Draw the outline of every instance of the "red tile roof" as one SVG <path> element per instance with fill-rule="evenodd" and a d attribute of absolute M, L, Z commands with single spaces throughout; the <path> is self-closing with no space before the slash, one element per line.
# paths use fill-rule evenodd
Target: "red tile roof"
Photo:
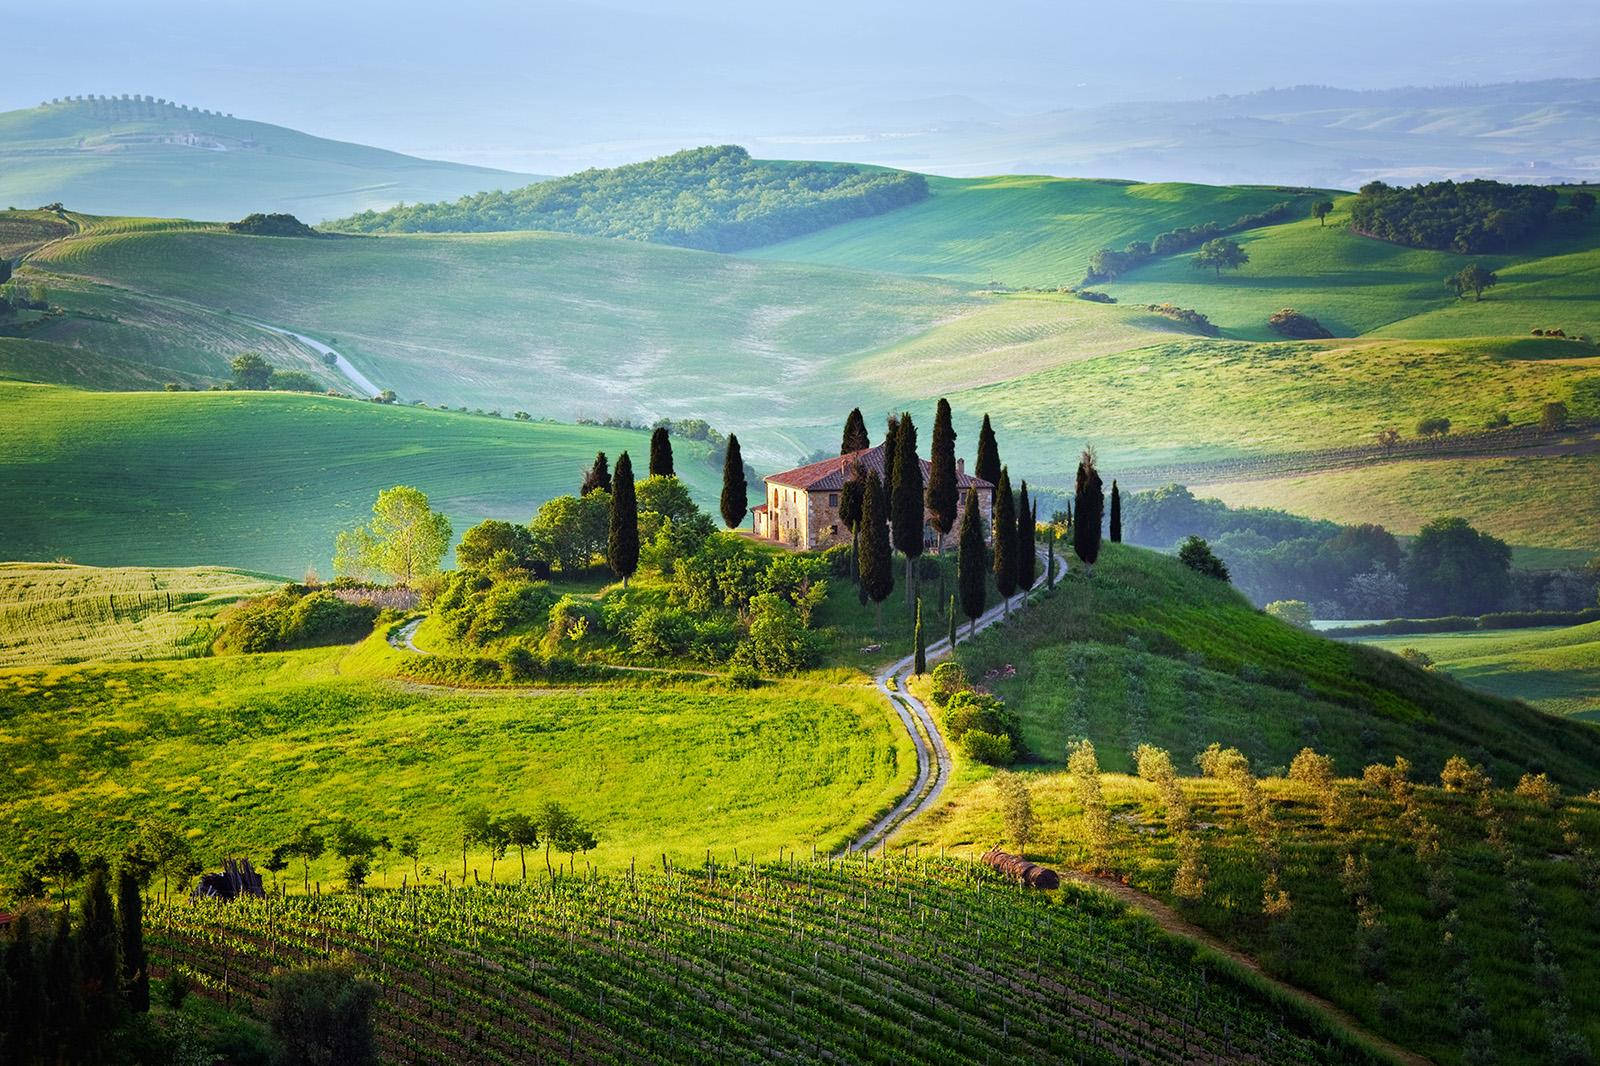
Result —
<path fill-rule="evenodd" d="M 865 472 L 884 476 L 884 444 L 766 476 L 765 481 L 810 492 L 819 491 L 837 491 L 842 488 L 854 464 L 858 463 Z M 957 477 L 957 489 L 963 491 L 971 486 L 985 491 L 994 488 L 988 481 L 959 471 Z M 919 458 L 925 483 L 929 476 L 932 466 L 928 460 Z"/>

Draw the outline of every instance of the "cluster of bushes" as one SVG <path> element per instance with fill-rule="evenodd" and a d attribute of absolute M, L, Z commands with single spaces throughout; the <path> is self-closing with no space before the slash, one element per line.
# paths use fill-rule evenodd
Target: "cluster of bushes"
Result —
<path fill-rule="evenodd" d="M 872 216 L 926 198 L 928 191 L 923 175 L 837 164 L 759 162 L 737 145 L 688 150 L 646 162 L 605 170 L 595 169 L 509 191 L 486 191 L 449 203 L 403 205 L 381 212 L 368 211 L 331 224 L 329 228 L 363 233 L 546 230 L 647 241 L 714 251 L 734 251 L 764 245 L 854 219 Z"/>
<path fill-rule="evenodd" d="M 398 676 L 419 682 L 460 687 L 485 686 L 539 682 L 565 683 L 601 679 L 609 673 L 603 665 L 584 663 L 562 654 L 551 654 L 519 644 L 508 647 L 498 658 L 485 655 L 424 654 L 409 656 L 402 660 L 397 670 Z"/>
<path fill-rule="evenodd" d="M 1568 204 L 1559 206 L 1559 192 L 1547 186 L 1509 184 L 1485 179 L 1457 183 L 1449 180 L 1398 188 L 1376 181 L 1362 187 L 1351 209 L 1351 227 L 1356 233 L 1409 246 L 1473 254 L 1511 250 L 1549 228 L 1575 226 L 1594 209 L 1595 197 L 1587 192 L 1572 193 Z"/>
<path fill-rule="evenodd" d="M 1331 338 L 1335 335 L 1323 326 L 1317 319 L 1291 308 L 1283 308 L 1271 315 L 1268 321 L 1268 326 L 1273 332 L 1290 339 L 1324 339 Z"/>
<path fill-rule="evenodd" d="M 1158 234 L 1152 241 L 1132 241 L 1121 250 L 1106 247 L 1099 249 L 1090 256 L 1085 282 L 1101 282 L 1113 279 L 1155 258 L 1171 255 L 1201 246 L 1208 241 L 1227 235 L 1284 221 L 1298 216 L 1296 201 L 1282 201 L 1260 212 L 1241 215 L 1229 224 L 1210 222 L 1175 229 Z"/>
<path fill-rule="evenodd" d="M 1107 293 L 1086 289 L 1079 289 L 1076 294 L 1078 298 L 1087 301 L 1108 304 L 1112 304 L 1116 303 L 1116 299 Z"/>
<path fill-rule="evenodd" d="M 1205 336 L 1215 337 L 1220 335 L 1220 329 L 1213 324 L 1206 315 L 1196 310 L 1178 307 L 1170 303 L 1146 305 L 1146 310 L 1177 322 Z"/>
<path fill-rule="evenodd" d="M 521 629 L 543 626 L 557 598 L 545 581 L 532 580 L 521 573 L 505 572 L 499 575 L 485 570 L 460 569 L 445 575 L 432 604 L 451 640 L 481 646 Z"/>
<path fill-rule="evenodd" d="M 234 377 L 231 387 L 248 390 L 273 390 L 311 392 L 324 392 L 324 387 L 308 374 L 300 371 L 287 371 L 275 368 L 258 354 L 248 352 L 235 357 L 230 364 Z"/>
<path fill-rule="evenodd" d="M 1365 636 L 1418 634 L 1482 630 L 1546 627 L 1568 627 L 1600 621 L 1600 607 L 1565 611 L 1543 610 L 1493 612 L 1481 615 L 1452 615 L 1419 619 L 1398 618 L 1381 622 L 1341 628 L 1335 631 L 1340 636 Z"/>
<path fill-rule="evenodd" d="M 1011 765 L 1027 750 L 1022 741 L 1020 719 L 999 697 L 974 689 L 960 664 L 954 662 L 943 662 L 931 674 L 931 697 L 938 706 L 944 708 L 944 732 L 966 757 L 990 765 Z"/>
<path fill-rule="evenodd" d="M 295 215 L 284 213 L 258 213 L 248 215 L 240 221 L 226 223 L 226 229 L 231 232 L 251 235 L 308 238 L 321 238 L 329 235 L 320 233 L 300 221 Z"/>
<path fill-rule="evenodd" d="M 345 601 L 331 588 L 315 588 L 291 583 L 275 593 L 244 602 L 224 615 L 213 650 L 220 654 L 265 652 L 355 642 L 370 634 L 381 613 L 379 608 L 371 604 Z"/>

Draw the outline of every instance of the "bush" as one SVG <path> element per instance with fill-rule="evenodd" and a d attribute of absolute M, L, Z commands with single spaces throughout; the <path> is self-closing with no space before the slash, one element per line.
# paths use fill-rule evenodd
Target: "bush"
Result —
<path fill-rule="evenodd" d="M 1435 666 L 1432 658 L 1424 652 L 1414 647 L 1403 647 L 1398 654 L 1400 658 L 1412 665 L 1422 669 L 1431 669 Z"/>
<path fill-rule="evenodd" d="M 958 742 L 970 731 L 975 730 L 991 734 L 1006 736 L 1017 750 L 1021 750 L 1019 718 L 997 696 L 972 690 L 955 693 L 947 706 L 944 719 L 946 734 Z"/>
<path fill-rule="evenodd" d="M 600 609 L 591 602 L 564 595 L 550 608 L 545 639 L 545 650 L 553 654 L 563 646 L 579 643 L 590 634 L 599 630 L 601 622 Z"/>
<path fill-rule="evenodd" d="M 1200 537 L 1191 535 L 1181 545 L 1178 554 L 1179 561 L 1198 573 L 1223 581 L 1228 581 L 1230 576 L 1227 567 L 1212 551 L 1208 543 Z"/>
<path fill-rule="evenodd" d="M 946 661 L 939 664 L 933 669 L 931 677 L 931 697 L 937 706 L 945 707 L 957 693 L 971 689 L 971 684 L 964 670 L 958 662 Z"/>
<path fill-rule="evenodd" d="M 693 658 L 702 663 L 713 664 L 724 662 L 735 652 L 740 632 L 731 620 L 718 617 L 711 617 L 694 622 L 694 630 L 690 652 Z"/>
<path fill-rule="evenodd" d="M 505 678 L 501 662 L 489 657 L 424 654 L 409 656 L 402 660 L 396 671 L 398 676 L 411 680 L 439 685 L 473 687 L 497 684 Z"/>
<path fill-rule="evenodd" d="M 1009 736 L 995 734 L 979 729 L 970 729 L 962 737 L 959 744 L 961 752 L 967 757 L 975 761 L 994 766 L 1009 765 L 1015 761 L 1016 755 Z"/>
<path fill-rule="evenodd" d="M 349 960 L 333 960 L 276 972 L 272 978 L 267 1017 L 279 1049 L 278 1061 L 286 1066 L 303 1066 L 310 1063 L 336 1063 L 340 1066 L 366 1066 L 378 1060 L 371 1013 L 379 993 L 376 985 L 358 976 Z"/>
<path fill-rule="evenodd" d="M 1206 336 L 1214 337 L 1220 335 L 1220 329 L 1213 324 L 1206 315 L 1196 310 L 1178 307 L 1170 303 L 1147 305 L 1147 310 L 1180 323 Z"/>
<path fill-rule="evenodd" d="M 1435 416 L 1422 419 L 1417 423 L 1416 431 L 1419 436 L 1432 437 L 1441 437 L 1449 434 L 1452 424 L 1449 418 Z"/>
<path fill-rule="evenodd" d="M 671 607 L 645 607 L 635 614 L 626 631 L 634 654 L 648 657 L 665 658 L 678 655 L 689 647 L 695 636 L 694 621 L 680 609 Z"/>
<path fill-rule="evenodd" d="M 1078 291 L 1076 294 L 1078 298 L 1088 301 L 1106 304 L 1112 304 L 1116 303 L 1115 298 L 1106 293 L 1084 289 Z"/>
<path fill-rule="evenodd" d="M 230 232 L 266 236 L 317 238 L 324 236 L 303 223 L 292 214 L 282 213 L 252 213 L 240 221 L 227 223 L 226 227 Z"/>
<path fill-rule="evenodd" d="M 1300 600 L 1280 600 L 1268 604 L 1264 609 L 1266 614 L 1292 625 L 1307 629 L 1311 628 L 1312 612 L 1308 604 Z"/>
<path fill-rule="evenodd" d="M 541 663 L 529 649 L 521 645 L 514 645 L 507 649 L 502 658 L 502 667 L 505 679 L 515 682 L 524 682 L 534 680 L 540 672 Z"/>
<path fill-rule="evenodd" d="M 762 683 L 762 679 L 760 674 L 752 665 L 737 663 L 731 667 L 727 675 L 729 683 L 735 688 L 748 690 L 758 688 Z"/>
<path fill-rule="evenodd" d="M 813 662 L 819 653 L 816 636 L 808 630 L 797 609 L 774 593 L 762 593 L 751 601 L 751 619 L 747 636 L 734 653 L 736 660 L 765 671 L 782 673 L 797 670 Z"/>
<path fill-rule="evenodd" d="M 278 592 L 245 602 L 224 616 L 221 631 L 214 645 L 217 654 L 256 653 L 355 642 L 371 634 L 380 610 L 372 604 L 348 603 L 329 591 L 314 591 L 300 585 L 289 585 Z"/>
<path fill-rule="evenodd" d="M 1268 320 L 1268 326 L 1274 332 L 1289 339 L 1324 339 L 1334 337 L 1333 333 L 1327 329 L 1316 319 L 1290 308 L 1284 308 L 1274 313 Z"/>
<path fill-rule="evenodd" d="M 480 646 L 523 627 L 543 627 L 556 599 L 547 582 L 518 579 L 497 581 L 490 573 L 474 570 L 458 570 L 447 577 L 433 604 L 450 638 Z"/>
<path fill-rule="evenodd" d="M 273 390 L 308 392 L 322 392 L 324 387 L 308 374 L 300 371 L 294 371 L 272 370 L 267 386 Z"/>

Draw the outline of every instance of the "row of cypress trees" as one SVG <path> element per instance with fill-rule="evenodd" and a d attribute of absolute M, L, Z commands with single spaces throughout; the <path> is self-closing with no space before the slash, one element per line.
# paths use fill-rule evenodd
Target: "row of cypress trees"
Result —
<path fill-rule="evenodd" d="M 117 904 L 113 906 L 104 866 L 91 870 L 74 918 L 70 908 L 64 906 L 50 918 L 42 912 L 25 911 L 14 920 L 10 936 L 0 936 L 0 1063 L 96 1063 L 108 1060 L 110 1046 L 130 1017 L 149 1010 L 148 964 L 142 934 L 142 886 L 140 872 L 126 863 L 116 876 Z"/>

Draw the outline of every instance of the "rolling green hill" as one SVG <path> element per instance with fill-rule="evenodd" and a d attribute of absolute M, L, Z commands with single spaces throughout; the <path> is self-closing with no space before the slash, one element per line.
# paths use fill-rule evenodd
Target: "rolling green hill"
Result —
<path fill-rule="evenodd" d="M 1149 240 L 1165 230 L 1210 222 L 1227 223 L 1285 200 L 1306 199 L 1299 191 L 1265 186 L 1215 186 L 1011 175 L 989 178 L 928 178 L 929 199 L 884 216 L 852 222 L 747 253 L 759 258 L 948 278 L 971 284 L 1053 288 L 1081 281 L 1089 255 L 1102 246 L 1120 247 L 1134 240 Z"/>
<path fill-rule="evenodd" d="M 293 213 L 313 222 L 405 201 L 450 198 L 487 189 L 527 184 L 534 176 L 417 158 L 366 146 L 329 140 L 285 128 L 162 101 L 99 97 L 72 99 L 0 114 L 0 203 L 27 208 L 54 201 L 90 213 L 234 219 L 254 211 Z"/>
<path fill-rule="evenodd" d="M 310 565 L 327 575 L 336 531 L 366 519 L 378 491 L 398 483 L 419 486 L 450 518 L 457 534 L 487 516 L 526 521 L 546 498 L 575 491 L 584 468 L 601 449 L 613 458 L 625 449 L 644 459 L 647 433 L 510 420 L 281 393 L 100 393 L 0 381 L 0 495 L 7 520 L 0 524 L 0 559 L 50 559 L 64 554 L 80 564 L 156 566 L 226 565 L 298 577 Z M 686 443 L 678 444 L 678 470 L 701 501 L 714 501 L 720 489 L 720 470 Z"/>
<path fill-rule="evenodd" d="M 1600 721 L 1600 622 L 1554 629 L 1498 630 L 1363 638 L 1363 642 L 1397 652 L 1403 648 L 1416 648 L 1430 657 L 1438 668 L 1470 686 L 1508 698 L 1519 699 L 1546 710 Z"/>

